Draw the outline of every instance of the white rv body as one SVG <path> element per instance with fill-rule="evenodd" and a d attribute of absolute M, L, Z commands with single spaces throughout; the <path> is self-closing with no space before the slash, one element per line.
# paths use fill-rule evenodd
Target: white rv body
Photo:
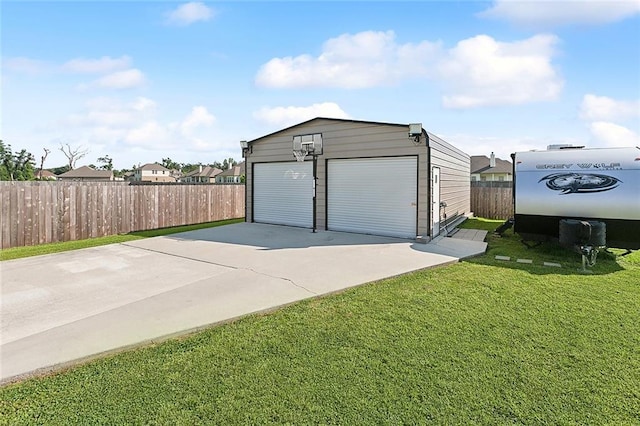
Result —
<path fill-rule="evenodd" d="M 567 149 L 521 152 L 513 154 L 514 166 L 514 191 L 515 231 L 526 239 L 541 240 L 558 237 L 559 219 L 569 218 L 604 221 L 607 225 L 607 244 L 611 247 L 640 248 L 640 148 L 633 147 L 623 148 Z"/>

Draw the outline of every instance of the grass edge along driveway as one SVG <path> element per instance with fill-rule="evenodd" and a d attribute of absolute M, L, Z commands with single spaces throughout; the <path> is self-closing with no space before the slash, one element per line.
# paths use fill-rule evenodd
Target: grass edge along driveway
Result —
<path fill-rule="evenodd" d="M 495 261 L 492 253 L 447 267 L 425 270 L 365 285 L 331 296 L 307 300 L 268 314 L 254 315 L 192 335 L 108 357 L 43 378 L 34 379 L 0 388 L 0 424 L 148 423 L 153 424 L 319 424 L 441 423 L 452 424 L 640 424 L 640 320 L 640 257 L 637 251 L 624 259 L 603 253 L 592 275 L 577 274 L 578 260 L 569 251 L 562 256 L 556 247 L 520 248 L 510 231 L 503 238 L 489 237 L 490 252 L 512 245 L 534 259 L 562 260 L 562 269 Z"/>
<path fill-rule="evenodd" d="M 120 234 L 102 237 L 73 241 L 51 243 L 32 246 L 17 247 L 0 250 L 0 261 L 16 259 L 40 255 L 49 254 L 80 249 L 118 243 L 126 242 L 144 238 L 148 238 L 173 234 L 207 228 L 214 227 L 243 222 L 245 218 L 237 218 L 191 225 L 186 225 L 150 230 L 133 232 L 126 234 Z"/>

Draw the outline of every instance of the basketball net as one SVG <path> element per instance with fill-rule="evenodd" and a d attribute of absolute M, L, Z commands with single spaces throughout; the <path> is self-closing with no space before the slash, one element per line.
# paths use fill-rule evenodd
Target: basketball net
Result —
<path fill-rule="evenodd" d="M 293 150 L 293 153 L 295 157 L 298 162 L 304 162 L 305 158 L 306 157 L 308 153 L 307 150 Z"/>

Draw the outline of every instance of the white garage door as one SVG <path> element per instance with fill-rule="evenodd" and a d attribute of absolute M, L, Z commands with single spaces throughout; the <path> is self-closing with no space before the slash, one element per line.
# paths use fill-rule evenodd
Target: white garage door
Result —
<path fill-rule="evenodd" d="M 354 232 L 408 238 L 414 238 L 416 234 L 417 208 L 417 157 L 396 157 L 394 158 L 384 158 L 333 160 L 328 160 L 327 216 L 328 228 L 332 230 Z"/>
<path fill-rule="evenodd" d="M 305 227 L 311 228 L 313 224 L 313 187 L 312 162 L 281 162 L 279 163 L 270 163 L 254 164 L 253 169 L 253 220 L 257 222 Z"/>

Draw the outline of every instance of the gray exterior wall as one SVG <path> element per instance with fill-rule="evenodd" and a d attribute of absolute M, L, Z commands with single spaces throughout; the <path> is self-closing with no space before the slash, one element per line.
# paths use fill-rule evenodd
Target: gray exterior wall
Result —
<path fill-rule="evenodd" d="M 418 202 L 417 235 L 427 236 L 431 234 L 430 205 L 430 180 L 428 151 L 425 142 L 425 134 L 418 145 L 408 137 L 408 125 L 321 118 L 317 118 L 249 142 L 252 151 L 246 155 L 246 220 L 252 223 L 253 173 L 253 164 L 269 162 L 295 161 L 292 152 L 292 136 L 321 133 L 323 137 L 323 154 L 318 156 L 317 167 L 316 205 L 316 228 L 322 230 L 326 229 L 326 174 L 327 160 L 340 159 L 379 157 L 418 156 Z M 436 160 L 442 169 L 442 200 L 452 203 L 456 211 L 469 212 L 469 156 L 465 154 L 438 138 L 437 149 L 432 150 L 432 158 Z M 466 158 L 466 194 L 459 179 Z M 455 159 L 446 160 L 447 153 L 454 153 Z M 306 161 L 312 161 L 309 156 Z"/>
<path fill-rule="evenodd" d="M 470 213 L 470 156 L 432 133 L 428 133 L 429 137 L 431 167 L 440 167 L 441 171 L 441 192 L 440 196 L 441 200 L 447 203 L 446 211 L 447 219 L 446 223 L 456 220 L 460 216 Z"/>

